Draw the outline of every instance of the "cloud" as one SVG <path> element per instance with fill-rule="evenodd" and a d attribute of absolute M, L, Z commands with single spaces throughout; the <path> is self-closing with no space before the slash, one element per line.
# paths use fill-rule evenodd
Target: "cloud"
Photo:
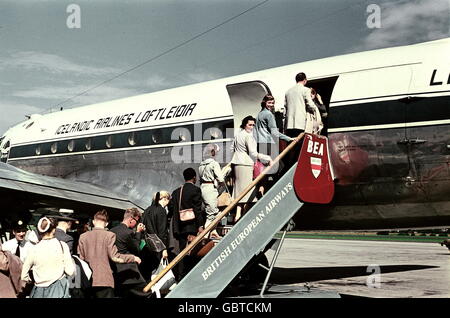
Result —
<path fill-rule="evenodd" d="M 47 72 L 53 74 L 85 75 L 98 76 L 118 73 L 122 70 L 110 67 L 98 67 L 83 65 L 57 55 L 40 52 L 31 51 L 13 52 L 9 57 L 3 58 L 0 62 L 0 69 L 12 68 Z"/>
<path fill-rule="evenodd" d="M 158 74 L 154 74 L 143 81 L 144 85 L 144 91 L 149 92 L 165 89 L 182 86 L 198 83 L 211 80 L 219 78 L 215 74 L 203 71 L 192 71 L 194 72 L 183 73 L 180 75 L 169 74 L 168 76 Z M 142 82 L 136 84 L 136 86 L 142 87 Z"/>
<path fill-rule="evenodd" d="M 29 115 L 42 112 L 42 110 L 38 107 L 27 104 L 14 102 L 12 101 L 8 101 L 2 100 L 0 103 L 0 110 L 4 116 L 0 116 L 0 134 L 4 132 L 9 128 L 20 122 L 26 120 L 26 115 Z"/>
<path fill-rule="evenodd" d="M 416 43 L 434 40 L 450 36 L 449 22 L 450 6 L 448 0 L 415 0 L 406 2 L 387 2 L 380 5 L 381 9 L 381 27 L 374 29 L 363 41 L 363 43 L 351 49 L 352 51 L 365 50 Z"/>
<path fill-rule="evenodd" d="M 90 88 L 90 86 L 78 85 L 73 85 L 68 87 L 60 86 L 45 86 L 37 87 L 27 90 L 14 91 L 11 96 L 23 98 L 40 99 L 45 99 L 50 101 L 49 106 L 53 105 L 55 107 L 67 99 L 72 97 Z M 67 107 L 70 105 L 78 105 L 78 106 L 102 102 L 125 97 L 137 95 L 138 94 L 138 90 L 134 88 L 125 88 L 103 85 L 80 96 L 75 97 L 69 101 L 65 102 L 63 106 Z"/>

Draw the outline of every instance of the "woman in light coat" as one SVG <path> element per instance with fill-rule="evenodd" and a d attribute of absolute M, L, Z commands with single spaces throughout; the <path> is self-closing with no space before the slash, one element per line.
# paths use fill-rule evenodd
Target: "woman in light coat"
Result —
<path fill-rule="evenodd" d="M 29 271 L 33 270 L 34 285 L 30 295 L 31 298 L 70 298 L 69 289 L 69 283 L 68 276 L 72 276 L 75 271 L 75 266 L 70 253 L 68 245 L 64 242 L 59 241 L 54 235 L 58 223 L 55 219 L 45 217 L 41 218 L 37 226 L 38 231 L 43 235 L 42 240 L 35 246 L 31 249 L 23 265 L 21 277 L 26 281 L 31 281 Z"/>
<path fill-rule="evenodd" d="M 240 195 L 243 191 L 253 180 L 253 166 L 256 160 L 259 160 L 264 163 L 267 163 L 271 166 L 273 162 L 270 156 L 262 154 L 257 152 L 257 144 L 253 134 L 253 130 L 255 126 L 256 120 L 253 116 L 247 116 L 242 121 L 241 128 L 234 139 L 231 149 L 233 153 L 233 157 L 231 162 L 235 178 L 234 177 L 233 192 L 233 199 Z M 250 200 L 251 197 L 255 199 L 254 189 L 252 189 L 240 200 L 236 210 L 235 223 L 240 219 L 242 213 L 247 210 L 247 204 Z"/>

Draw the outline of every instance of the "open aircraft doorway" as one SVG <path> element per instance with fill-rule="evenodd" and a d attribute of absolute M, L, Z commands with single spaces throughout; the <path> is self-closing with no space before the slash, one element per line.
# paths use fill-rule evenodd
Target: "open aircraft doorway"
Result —
<path fill-rule="evenodd" d="M 233 110 L 234 116 L 234 127 L 236 128 L 240 126 L 242 119 L 249 115 L 256 116 L 259 112 L 261 110 L 260 106 L 262 98 L 267 94 L 271 94 L 269 87 L 265 83 L 261 81 L 249 81 L 251 82 L 246 82 L 227 85 L 226 87 L 229 95 Z"/>

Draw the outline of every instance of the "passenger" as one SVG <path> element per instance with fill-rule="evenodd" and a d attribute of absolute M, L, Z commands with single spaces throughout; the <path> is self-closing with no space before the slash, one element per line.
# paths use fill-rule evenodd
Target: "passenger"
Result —
<path fill-rule="evenodd" d="M 66 243 L 68 245 L 71 255 L 74 254 L 73 249 L 74 242 L 74 238 L 66 232 L 71 229 L 73 222 L 77 220 L 76 219 L 65 216 L 58 216 L 60 215 L 54 217 L 57 219 L 58 223 L 55 233 L 55 237 L 59 240 Z"/>
<path fill-rule="evenodd" d="M 137 208 L 130 208 L 125 211 L 122 223 L 111 229 L 111 232 L 116 234 L 115 244 L 120 254 L 131 254 L 136 256 L 140 255 L 140 242 L 143 236 L 145 229 L 144 223 L 140 223 L 141 214 Z M 116 264 L 115 278 L 117 283 L 116 290 L 118 290 L 119 294 L 125 297 L 145 296 L 142 291 L 146 285 L 146 282 L 141 273 L 137 264 L 133 262 L 133 263 L 122 264 L 120 263 Z M 136 232 L 132 229 L 136 228 Z"/>
<path fill-rule="evenodd" d="M 219 150 L 219 146 L 215 144 L 208 144 L 204 150 L 204 160 L 200 163 L 199 170 L 202 198 L 205 205 L 206 215 L 206 221 L 204 226 L 205 228 L 211 224 L 219 213 L 218 204 L 218 188 L 220 184 L 224 184 L 224 178 L 219 163 L 214 159 Z M 210 238 L 215 239 L 220 239 L 221 237 L 214 228 L 210 233 Z"/>
<path fill-rule="evenodd" d="M 116 234 L 105 229 L 108 223 L 108 214 L 105 210 L 101 210 L 94 215 L 93 223 L 94 227 L 91 231 L 81 234 L 78 245 L 78 253 L 81 259 L 88 263 L 92 271 L 92 287 L 90 291 L 90 296 L 96 298 L 110 298 L 114 297 L 114 280 L 112 271 L 110 265 L 110 261 L 117 263 L 130 263 L 134 262 L 139 264 L 141 261 L 139 257 L 129 254 L 120 254 L 115 244 L 116 238 Z"/>
<path fill-rule="evenodd" d="M 171 200 L 170 193 L 166 191 L 162 191 L 155 193 L 152 204 L 144 212 L 143 217 L 143 221 L 147 233 L 152 234 L 156 234 L 165 245 L 166 249 L 159 253 L 153 252 L 147 252 L 149 249 L 145 249 L 145 255 L 147 256 L 144 260 L 143 272 L 141 271 L 146 279 L 150 279 L 152 271 L 157 268 L 162 258 L 163 259 L 168 259 L 169 239 L 169 226 L 166 208 Z"/>
<path fill-rule="evenodd" d="M 294 138 L 285 135 L 279 132 L 275 119 L 274 113 L 275 98 L 271 95 L 266 93 L 261 103 L 261 110 L 257 116 L 255 129 L 258 148 L 258 152 L 270 156 L 273 160 L 279 155 L 279 139 L 289 142 L 294 140 Z M 262 196 L 269 185 L 268 178 L 266 176 L 260 184 L 259 191 Z M 277 171 L 271 171 L 272 174 Z M 276 170 L 279 167 L 275 167 Z"/>
<path fill-rule="evenodd" d="M 273 162 L 270 156 L 257 152 L 257 144 L 253 134 L 253 130 L 255 125 L 256 119 L 251 116 L 247 116 L 242 121 L 241 128 L 235 137 L 231 148 L 233 155 L 231 162 L 234 171 L 233 198 L 237 198 L 253 180 L 253 167 L 256 159 L 264 162 L 268 162 L 269 166 L 272 166 Z M 237 222 L 241 216 L 247 209 L 247 203 L 255 198 L 254 189 L 252 189 L 238 203 L 234 221 Z"/>
<path fill-rule="evenodd" d="M 13 228 L 13 232 L 14 238 L 7 241 L 3 244 L 2 251 L 8 251 L 17 256 L 24 262 L 30 250 L 33 246 L 33 244 L 29 242 L 26 238 L 27 227 L 22 220 L 19 220 L 14 223 Z"/>
<path fill-rule="evenodd" d="M 311 97 L 310 90 L 309 88 L 305 87 L 307 80 L 306 74 L 302 72 L 297 74 L 295 79 L 297 84 L 290 88 L 285 95 L 285 108 L 286 112 L 285 127 L 285 131 L 286 135 L 295 138 L 301 133 L 305 131 L 306 125 L 306 113 L 314 114 L 315 113 L 314 109 L 315 105 Z M 285 169 L 288 169 L 297 162 L 301 147 L 300 142 L 286 157 L 284 161 L 285 165 Z"/>
<path fill-rule="evenodd" d="M 311 88 L 311 96 L 315 104 L 319 110 L 320 112 L 321 118 L 323 119 L 328 117 L 326 106 L 324 104 L 321 97 L 316 91 L 314 88 Z"/>
<path fill-rule="evenodd" d="M 319 108 L 315 102 L 314 103 L 314 113 L 311 113 L 307 112 L 307 120 L 306 125 L 305 132 L 313 134 L 320 134 L 321 131 L 323 127 L 323 125 L 321 117 Z M 311 97 L 313 97 L 312 91 L 311 93 Z"/>
<path fill-rule="evenodd" d="M 3 251 L 1 241 L 0 243 L 0 298 L 16 298 L 20 296 L 25 285 L 25 281 L 21 280 L 22 263 L 20 258 L 8 251 Z"/>
<path fill-rule="evenodd" d="M 67 244 L 56 239 L 54 235 L 57 225 L 57 221 L 52 218 L 43 217 L 39 221 L 37 227 L 38 231 L 43 235 L 41 241 L 31 249 L 23 265 L 21 276 L 23 280 L 29 282 L 31 281 L 30 270 L 33 271 L 34 286 L 31 291 L 30 298 L 70 298 L 69 287 L 69 281 L 68 276 L 72 276 L 76 270 Z"/>
<path fill-rule="evenodd" d="M 187 246 L 188 242 L 192 241 L 199 232 L 203 231 L 204 220 L 202 208 L 202 198 L 200 188 L 195 185 L 197 180 L 196 171 L 192 168 L 188 168 L 183 171 L 183 175 L 185 182 L 183 186 L 174 190 L 171 196 L 172 198 L 170 206 L 170 210 L 172 214 L 173 222 L 173 235 L 179 242 L 180 250 L 183 250 Z M 186 256 L 179 264 L 175 274 L 178 281 L 184 277 L 194 265 L 193 260 L 190 256 Z M 195 217 L 191 220 L 183 221 L 180 218 L 180 210 L 184 210 L 186 209 L 192 209 Z"/>

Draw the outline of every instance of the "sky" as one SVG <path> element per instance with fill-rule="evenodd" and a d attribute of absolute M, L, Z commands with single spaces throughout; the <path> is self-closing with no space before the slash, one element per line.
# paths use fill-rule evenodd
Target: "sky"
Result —
<path fill-rule="evenodd" d="M 38 114 L 126 97 L 314 59 L 373 49 L 418 43 L 450 36 L 450 0 L 417 0 L 405 1 L 383 0 L 120 0 L 0 0 L 0 134 L 15 124 L 26 119 L 26 115 Z"/>

